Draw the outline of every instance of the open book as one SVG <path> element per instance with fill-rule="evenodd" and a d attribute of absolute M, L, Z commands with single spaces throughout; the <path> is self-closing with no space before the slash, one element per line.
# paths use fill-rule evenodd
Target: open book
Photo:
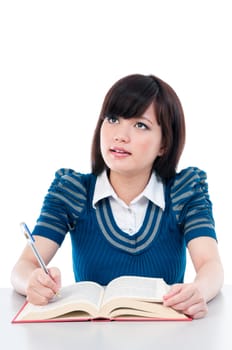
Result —
<path fill-rule="evenodd" d="M 163 279 L 132 276 L 122 276 L 111 281 L 106 287 L 90 281 L 78 282 L 72 285 L 64 287 L 60 290 L 60 296 L 55 297 L 51 302 L 44 306 L 34 305 L 26 302 L 14 318 L 12 323 L 33 322 L 47 322 L 70 321 L 83 321 L 104 319 L 113 320 L 189 320 L 190 318 L 183 314 L 178 312 L 171 308 L 163 306 L 163 295 L 167 293 L 170 287 L 165 283 Z"/>

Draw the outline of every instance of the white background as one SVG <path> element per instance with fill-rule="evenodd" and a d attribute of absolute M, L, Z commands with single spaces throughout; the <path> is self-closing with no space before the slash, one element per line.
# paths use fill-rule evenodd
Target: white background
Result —
<path fill-rule="evenodd" d="M 0 286 L 10 286 L 10 271 L 25 243 L 18 224 L 24 220 L 32 230 L 38 216 L 44 196 L 58 168 L 67 167 L 83 172 L 90 171 L 90 149 L 92 135 L 105 93 L 116 80 L 131 73 L 154 74 L 165 80 L 175 89 L 181 100 L 186 114 L 187 134 L 187 143 L 179 168 L 191 165 L 197 166 L 207 171 L 211 198 L 214 204 L 214 213 L 220 250 L 225 269 L 225 283 L 232 283 L 231 264 L 231 151 L 232 147 L 231 124 L 232 107 L 231 90 L 232 72 L 231 35 L 232 31 L 230 1 L 198 0 L 193 1 L 169 0 L 156 1 L 118 0 L 76 1 L 42 0 L 14 1 L 6 0 L 0 2 L 0 131 L 1 166 L 0 177 L 1 192 L 0 199 L 1 206 Z M 52 264 L 59 266 L 63 272 L 63 284 L 73 283 L 70 242 L 68 237 Z M 189 263 L 185 279 L 191 279 L 193 274 L 192 267 Z"/>

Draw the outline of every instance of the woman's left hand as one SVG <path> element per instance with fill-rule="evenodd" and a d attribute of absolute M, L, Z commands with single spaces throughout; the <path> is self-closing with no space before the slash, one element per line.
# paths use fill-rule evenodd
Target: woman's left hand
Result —
<path fill-rule="evenodd" d="M 208 310 L 207 303 L 204 297 L 200 291 L 196 283 L 189 283 L 187 284 L 177 284 L 173 285 L 168 293 L 164 295 L 163 300 L 164 306 L 168 306 L 189 316 L 194 319 L 201 318 L 207 314 Z"/>

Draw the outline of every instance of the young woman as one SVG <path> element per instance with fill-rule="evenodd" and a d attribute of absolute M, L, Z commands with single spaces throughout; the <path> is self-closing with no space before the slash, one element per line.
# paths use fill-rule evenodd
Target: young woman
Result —
<path fill-rule="evenodd" d="M 169 284 L 173 285 L 170 292 L 164 296 L 164 304 L 196 318 L 204 317 L 207 312 L 207 302 L 217 295 L 223 283 L 223 270 L 218 251 L 211 203 L 209 197 L 205 172 L 195 167 L 190 167 L 177 173 L 176 169 L 185 143 L 185 124 L 182 106 L 175 92 L 167 83 L 152 75 L 147 76 L 136 74 L 122 78 L 111 87 L 104 100 L 93 138 L 92 149 L 92 173 L 84 174 L 68 169 L 59 169 L 45 199 L 39 218 L 33 232 L 37 247 L 46 263 L 49 263 L 62 243 L 66 234 L 70 231 L 72 246 L 73 268 L 76 281 L 89 280 L 104 284 L 121 275 L 135 275 L 153 277 L 161 277 Z M 61 278 L 59 269 L 54 267 L 49 269 L 49 276 L 40 268 L 30 248 L 27 245 L 14 267 L 11 276 L 13 287 L 20 293 L 24 294 L 30 302 L 37 304 L 46 304 L 60 288 Z M 195 279 L 189 284 L 184 283 L 184 276 L 186 265 L 186 247 L 188 248 L 196 273 Z"/>

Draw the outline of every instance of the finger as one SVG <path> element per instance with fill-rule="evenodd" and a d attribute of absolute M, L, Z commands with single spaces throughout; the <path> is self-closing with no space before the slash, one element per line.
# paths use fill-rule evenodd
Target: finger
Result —
<path fill-rule="evenodd" d="M 164 305 L 167 306 L 176 306 L 179 304 L 181 304 L 181 308 L 186 307 L 187 307 L 193 303 L 194 302 L 201 301 L 200 300 L 200 296 L 199 292 L 191 288 L 189 288 L 185 286 L 184 288 L 179 288 L 179 292 L 174 294 L 168 298 L 166 299 L 164 299 Z M 186 303 L 190 302 L 189 303 L 189 304 Z M 187 304 L 182 304 L 185 303 Z"/>
<path fill-rule="evenodd" d="M 204 305 L 206 304 L 203 298 L 201 297 L 196 293 L 191 293 L 193 294 L 186 294 L 184 299 L 183 295 L 180 299 L 178 298 L 173 298 L 172 300 L 168 300 L 167 303 L 164 303 L 165 306 L 170 306 L 175 309 L 180 311 L 187 310 L 194 305 Z"/>
<path fill-rule="evenodd" d="M 175 286 L 174 284 L 166 295 L 164 295 L 163 299 L 166 300 L 170 299 L 171 298 L 177 294 L 179 294 L 182 288 L 182 285 L 180 284 L 175 284 Z"/>
<path fill-rule="evenodd" d="M 188 315 L 194 319 L 197 319 L 202 318 L 206 316 L 208 312 L 208 308 L 207 304 L 196 304 L 192 305 L 188 308 L 182 311 L 187 315 Z"/>
<path fill-rule="evenodd" d="M 176 306 L 180 304 L 183 304 L 192 299 L 193 295 L 194 294 L 188 293 L 180 293 L 178 294 L 173 295 L 175 296 L 170 296 L 168 299 L 164 299 L 164 305 L 167 306 Z M 184 306 L 182 305 L 181 305 L 182 307 Z M 186 306 L 187 308 L 187 303 Z"/>
<path fill-rule="evenodd" d="M 55 267 L 51 267 L 53 268 L 49 268 L 49 274 L 53 281 L 55 282 L 56 286 L 56 292 L 58 292 L 58 291 L 61 287 L 61 273 L 59 269 Z"/>
<path fill-rule="evenodd" d="M 40 273 L 37 277 L 38 284 L 39 284 L 45 287 L 46 288 L 53 290 L 55 293 L 57 288 L 57 287 L 56 283 L 50 275 L 51 274 L 48 274 L 44 272 Z"/>
<path fill-rule="evenodd" d="M 33 304 L 40 305 L 44 305 L 48 303 L 54 296 L 55 295 L 53 291 L 51 289 L 44 287 L 40 285 L 40 286 L 35 287 L 33 286 L 28 287 L 27 291 L 27 301 L 28 301 Z"/>
<path fill-rule="evenodd" d="M 49 300 L 53 298 L 57 291 L 57 287 L 55 282 L 53 280 L 49 274 L 46 274 L 42 269 L 38 268 L 39 269 L 34 270 L 29 281 L 26 292 L 28 301 L 34 304 L 41 304 L 39 305 L 47 304 Z"/>

